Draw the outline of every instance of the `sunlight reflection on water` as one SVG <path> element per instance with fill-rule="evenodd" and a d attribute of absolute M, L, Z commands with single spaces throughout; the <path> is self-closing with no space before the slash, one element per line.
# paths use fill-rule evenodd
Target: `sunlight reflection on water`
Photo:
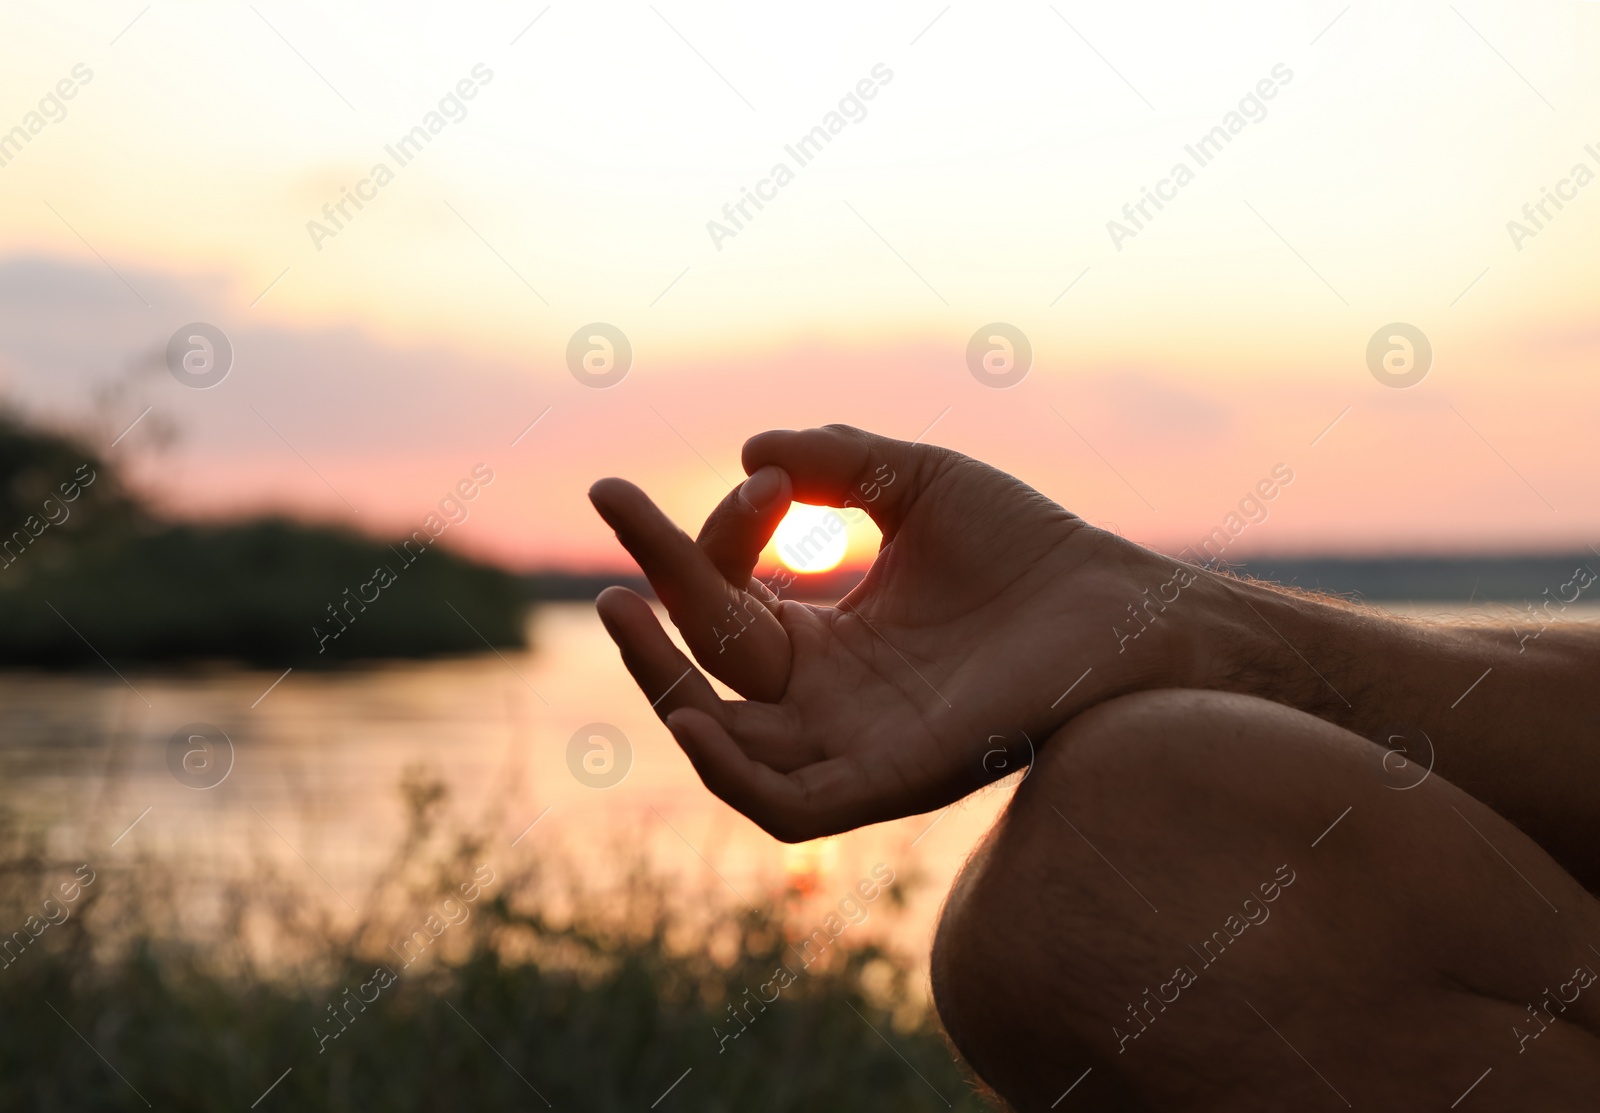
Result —
<path fill-rule="evenodd" d="M 293 672 L 274 687 L 275 673 L 220 667 L 202 671 L 60 674 L 0 673 L 0 753 L 7 789 L 1 803 L 27 827 L 44 832 L 50 854 L 111 866 L 149 856 L 179 864 L 192 879 L 240 875 L 260 855 L 303 873 L 308 892 L 334 911 L 358 907 L 376 871 L 394 853 L 405 818 L 397 788 L 405 768 L 421 764 L 448 785 L 454 815 L 468 824 L 497 816 L 487 856 L 497 862 L 556 852 L 603 882 L 643 850 L 657 870 L 697 891 L 708 885 L 734 903 L 794 890 L 813 902 L 818 917 L 883 861 L 913 893 L 909 913 L 894 924 L 892 940 L 925 965 L 935 913 L 957 870 L 1010 795 L 1010 782 L 971 797 L 948 811 L 882 824 L 799 848 L 783 846 L 711 796 L 627 676 L 589 604 L 557 604 L 533 614 L 530 650 L 426 662 L 392 663 L 332 673 Z M 179 727 L 198 722 L 219 726 L 234 744 L 234 764 L 224 780 L 207 790 L 185 787 L 168 771 L 168 740 Z M 589 787 L 569 767 L 569 741 L 579 729 L 595 722 L 619 728 L 632 751 L 632 769 L 611 788 Z M 1431 605 L 1393 608 L 1422 618 L 1467 614 L 1465 608 Z M 1597 607 L 1573 607 L 1569 617 L 1600 618 Z M 1516 622 L 1509 607 L 1476 612 Z"/>
<path fill-rule="evenodd" d="M 893 939 L 924 963 L 937 906 L 966 855 L 1010 794 L 1004 787 L 971 797 L 929 828 L 936 815 L 907 818 L 798 848 L 781 845 L 710 795 L 626 674 L 589 604 L 555 604 L 533 614 L 530 650 L 435 661 L 392 663 L 332 673 L 292 672 L 268 692 L 278 674 L 221 667 L 200 672 L 124 672 L 127 684 L 113 675 L 0 673 L 0 732 L 8 808 L 29 827 L 47 832 L 48 851 L 65 858 L 126 864 L 145 854 L 179 863 L 192 878 L 239 875 L 259 855 L 303 871 L 308 892 L 334 910 L 360 908 L 366 887 L 396 848 L 405 817 L 397 788 L 406 767 L 421 764 L 448 785 L 454 815 L 469 823 L 498 813 L 491 860 L 558 852 L 601 881 L 643 849 L 658 870 L 694 889 L 711 883 L 735 903 L 795 888 L 822 907 L 836 903 L 880 861 L 889 864 L 904 887 L 920 876 L 908 914 L 896 925 Z M 185 787 L 168 771 L 167 744 L 175 730 L 198 721 L 220 727 L 233 743 L 234 762 L 225 779 L 208 790 Z M 632 769 L 614 788 L 589 788 L 568 767 L 569 740 L 592 722 L 616 726 L 632 747 Z"/>

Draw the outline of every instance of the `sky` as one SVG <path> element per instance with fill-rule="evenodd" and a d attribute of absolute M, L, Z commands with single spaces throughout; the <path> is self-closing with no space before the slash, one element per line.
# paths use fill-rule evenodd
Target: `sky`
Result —
<path fill-rule="evenodd" d="M 617 568 L 623 559 L 583 493 L 602 474 L 634 478 L 690 531 L 741 474 L 739 444 L 755 431 L 839 421 L 960 450 L 1011 472 L 1095 523 L 1174 554 L 1220 526 L 1264 478 L 1293 474 L 1233 552 L 1511 551 L 1600 545 L 1600 477 L 1594 468 L 1600 349 L 1594 258 L 1600 246 L 1600 4 L 909 4 L 754 10 L 749 5 L 494 3 L 449 12 L 414 4 L 132 3 L 7 4 L 0 99 L 0 399 L 37 419 L 81 429 L 169 513 L 207 518 L 282 511 L 377 532 L 409 532 L 479 464 L 494 473 L 456 537 L 466 549 L 516 567 Z M 168 341 L 196 321 L 218 328 L 234 355 L 225 379 L 201 390 L 168 367 Z M 999 335 L 1021 337 L 1032 356 L 1011 386 L 987 380 L 980 358 Z M 599 335 L 624 337 L 632 358 L 611 386 L 579 380 Z M 1432 361 L 1406 364 L 1400 336 L 1424 338 Z M 876 544 L 870 524 L 851 525 L 851 560 Z"/>

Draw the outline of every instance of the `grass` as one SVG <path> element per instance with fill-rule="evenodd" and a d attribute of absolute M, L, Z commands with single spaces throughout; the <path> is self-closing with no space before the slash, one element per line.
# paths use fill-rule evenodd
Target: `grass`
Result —
<path fill-rule="evenodd" d="M 483 838 L 442 822 L 443 789 L 422 776 L 404 782 L 409 832 L 351 919 L 325 890 L 313 894 L 266 863 L 213 891 L 175 867 L 148 860 L 117 870 L 95 862 L 93 883 L 0 973 L 0 1109 L 61 1110 L 323 1111 L 682 1110 L 974 1111 L 988 1109 L 913 991 L 909 965 L 894 953 L 846 933 L 808 968 L 793 945 L 815 924 L 793 915 L 795 894 L 734 908 L 667 883 L 641 862 L 601 889 L 577 868 L 548 855 L 494 863 Z M 42 836 L 9 824 L 1 828 L 0 931 L 19 930 L 80 863 L 50 858 Z M 393 947 L 419 928 L 428 942 L 407 967 Z M 781 990 L 773 972 L 786 965 L 793 979 Z M 904 893 L 904 882 L 886 891 L 885 904 Z"/>

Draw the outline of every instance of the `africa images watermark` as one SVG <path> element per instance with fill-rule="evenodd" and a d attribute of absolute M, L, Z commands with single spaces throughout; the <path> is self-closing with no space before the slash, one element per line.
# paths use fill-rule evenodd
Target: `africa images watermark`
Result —
<path fill-rule="evenodd" d="M 0 571 L 6 570 L 20 558 L 23 552 L 51 526 L 63 524 L 70 516 L 71 511 L 66 504 L 75 501 L 82 493 L 82 489 L 92 484 L 96 478 L 95 470 L 86 463 L 77 468 L 70 479 L 59 484 L 60 498 L 53 493 L 42 500 L 40 514 L 32 514 L 0 544 Z"/>
<path fill-rule="evenodd" d="M 806 973 L 851 926 L 863 924 L 870 915 L 867 906 L 894 885 L 895 871 L 884 863 L 878 863 L 838 904 L 838 912 L 829 911 L 821 925 L 804 938 L 804 943 L 788 945 L 801 960 L 801 970 Z M 728 1040 L 738 1039 L 798 977 L 786 962 L 776 967 L 771 978 L 752 991 L 747 986 L 742 1001 L 736 999 L 726 1005 L 728 1018 L 740 1025 L 738 1030 L 719 1031 L 716 1022 L 712 1026 L 712 1036 L 717 1040 L 718 1054 L 725 1053 Z M 763 990 L 774 987 L 774 993 L 769 997 Z"/>
<path fill-rule="evenodd" d="M 822 522 L 812 526 L 803 536 L 784 543 L 781 550 L 784 557 L 798 568 L 807 566 L 817 556 L 828 549 L 830 542 L 866 516 L 862 504 L 875 502 L 897 478 L 897 473 L 886 464 L 880 464 L 869 479 L 857 483 L 856 492 L 862 505 L 853 505 L 856 496 L 847 497 L 843 511 L 829 508 Z M 779 601 L 782 591 L 797 581 L 793 574 L 778 570 L 765 580 L 751 579 L 770 597 L 764 602 L 751 591 L 746 590 L 742 608 L 730 603 L 727 607 L 726 621 L 713 624 L 712 633 L 718 640 L 718 654 L 726 652 L 727 642 L 738 638 L 750 626 L 743 617 L 758 618 L 761 609 Z"/>
<path fill-rule="evenodd" d="M 43 900 L 41 907 L 44 915 L 42 919 L 37 915 L 29 915 L 21 928 L 12 932 L 9 938 L 0 941 L 0 969 L 8 969 L 26 953 L 26 949 L 50 927 L 65 923 L 71 913 L 70 906 L 96 878 L 96 872 L 87 864 L 82 864 L 73 873 L 76 880 L 61 882 L 58 889 L 60 900 L 53 894 Z M 84 878 L 84 871 L 88 871 L 88 877 Z"/>
<path fill-rule="evenodd" d="M 43 132 L 48 124 L 63 121 L 68 113 L 65 102 L 75 98 L 82 87 L 90 83 L 95 75 L 86 64 L 79 62 L 72 67 L 70 77 L 62 78 L 39 101 L 36 108 L 25 113 L 20 123 L 0 135 L 0 168 L 7 166 L 35 136 Z"/>
<path fill-rule="evenodd" d="M 1537 627 L 1533 632 L 1524 634 L 1515 625 L 1511 632 L 1518 634 L 1519 654 L 1525 653 L 1528 641 L 1538 639 L 1553 620 L 1571 604 L 1576 603 L 1584 590 L 1593 585 L 1598 577 L 1589 566 L 1578 566 L 1570 580 L 1558 587 L 1556 597 L 1551 597 L 1551 588 L 1547 587 L 1541 593 L 1544 597 L 1540 608 L 1536 608 L 1533 602 L 1526 603 L 1527 614 Z M 1573 593 L 1570 597 L 1565 594 L 1569 588 Z M 1552 605 L 1556 605 L 1557 611 L 1551 611 Z"/>
<path fill-rule="evenodd" d="M 826 112 L 821 122 L 794 143 L 785 146 L 784 151 L 794 165 L 782 160 L 775 163 L 767 176 L 757 181 L 754 191 L 742 186 L 740 199 L 723 205 L 722 213 L 727 225 L 714 219 L 707 222 L 707 229 L 714 247 L 720 252 L 723 240 L 735 237 L 753 217 L 747 206 L 754 205 L 757 212 L 764 208 L 763 201 L 776 200 L 779 189 L 795 180 L 797 170 L 812 162 L 830 142 L 851 123 L 858 123 L 867 116 L 866 100 L 874 99 L 880 88 L 890 83 L 895 74 L 882 62 L 873 65 L 869 77 L 862 78 L 838 103 L 837 108 Z"/>
<path fill-rule="evenodd" d="M 449 927 L 464 923 L 472 914 L 467 905 L 477 900 L 484 889 L 495 882 L 496 872 L 486 863 L 477 868 L 471 880 L 459 884 L 460 900 L 453 893 L 441 901 L 436 912 L 429 913 L 420 927 L 416 929 L 397 947 L 390 943 L 390 950 L 403 960 L 400 969 L 402 973 L 427 952 Z M 328 1027 L 325 1033 L 317 1026 L 324 1022 L 320 1019 L 312 1024 L 312 1037 L 317 1040 L 319 1054 L 325 1053 L 327 1040 L 337 1039 L 378 999 L 382 992 L 398 980 L 399 975 L 388 966 L 378 965 L 369 980 L 358 985 L 353 993 L 347 986 L 342 992 L 344 1000 L 326 1005 Z M 370 987 L 375 991 L 370 997 L 365 990 Z M 335 1022 L 340 1026 L 336 1031 L 332 1026 Z"/>
<path fill-rule="evenodd" d="M 566 763 L 573 778 L 588 788 L 602 790 L 613 788 L 624 780 L 631 769 L 633 758 L 631 744 L 624 732 L 612 724 L 599 721 L 583 725 L 570 737 L 566 751 Z"/>
<path fill-rule="evenodd" d="M 1574 164 L 1568 175 L 1557 181 L 1554 190 L 1542 186 L 1539 201 L 1525 203 L 1522 209 L 1523 222 L 1515 219 L 1507 221 L 1507 230 L 1514 246 L 1520 253 L 1526 241 L 1533 238 L 1565 208 L 1564 201 L 1575 201 L 1578 196 L 1578 190 L 1596 180 L 1596 171 L 1582 161 Z M 1596 165 L 1600 167 L 1600 147 L 1592 143 L 1585 146 L 1584 152 Z M 1553 204 L 1556 213 L 1549 211 Z"/>
<path fill-rule="evenodd" d="M 1229 110 L 1218 124 L 1196 142 L 1185 146 L 1184 151 L 1194 165 L 1182 160 L 1174 164 L 1168 176 L 1158 181 L 1153 192 L 1149 187 L 1141 187 L 1140 199 L 1123 205 L 1122 214 L 1128 224 L 1112 219 L 1106 224 L 1114 246 L 1120 251 L 1124 241 L 1137 235 L 1156 216 L 1147 207 L 1153 204 L 1157 213 L 1166 207 L 1162 202 L 1175 200 L 1181 187 L 1187 186 L 1197 178 L 1199 170 L 1209 165 L 1233 139 L 1250 125 L 1265 119 L 1268 113 L 1265 101 L 1274 99 L 1280 89 L 1292 81 L 1294 74 L 1284 63 L 1279 63 L 1239 101 L 1236 109 Z"/>
<path fill-rule="evenodd" d="M 395 180 L 397 170 L 411 163 L 429 143 L 450 124 L 461 122 L 469 114 L 465 102 L 474 99 L 480 89 L 492 81 L 494 73 L 482 62 L 473 66 L 469 76 L 462 78 L 438 102 L 437 108 L 426 111 L 420 122 L 395 143 L 385 146 L 384 151 L 394 162 L 394 169 L 382 159 L 375 163 L 366 177 L 359 180 L 353 188 L 345 186 L 339 199 L 323 205 L 322 216 L 325 224 L 315 218 L 305 224 L 313 246 L 320 252 L 325 241 L 336 236 L 354 218 L 348 207 L 353 204 L 357 212 L 377 198 L 379 189 Z"/>
<path fill-rule="evenodd" d="M 848 498 L 842 511 L 830 509 L 825 522 L 814 526 L 801 538 L 784 546 L 784 554 L 798 565 L 805 565 L 826 548 L 829 538 L 843 533 L 851 523 L 863 520 L 865 504 L 875 502 L 882 494 L 884 490 L 895 482 L 898 474 L 886 464 L 880 464 L 871 478 L 856 484 L 861 505 L 852 505 Z"/>
<path fill-rule="evenodd" d="M 1199 566 L 1210 567 L 1220 562 L 1224 551 L 1251 525 L 1265 522 L 1270 515 L 1269 505 L 1296 478 L 1293 470 L 1286 463 L 1279 463 L 1272 468 L 1270 474 L 1262 479 L 1238 501 L 1238 512 L 1230 511 L 1219 526 L 1213 528 L 1195 547 L 1186 546 L 1179 554 Z"/>
<path fill-rule="evenodd" d="M 1533 1030 L 1530 1024 L 1528 1032 L 1523 1032 L 1516 1023 L 1512 1025 L 1512 1035 L 1518 1040 L 1518 1054 L 1526 1053 L 1528 1040 L 1540 1037 L 1548 1026 L 1545 1017 L 1551 1025 L 1558 1019 L 1557 1012 L 1551 1009 L 1552 1000 L 1559 1002 L 1558 1011 L 1564 1012 L 1568 1004 L 1574 1003 L 1584 990 L 1596 980 L 1596 973 L 1586 965 L 1579 964 L 1568 981 L 1559 984 L 1553 995 L 1547 985 L 1542 991 L 1542 1004 L 1537 1006 L 1530 1002 L 1525 1007 L 1530 1019 L 1538 1023 L 1539 1029 Z M 1575 992 L 1569 997 L 1563 992 L 1569 987 Z"/>
<path fill-rule="evenodd" d="M 1252 525 L 1265 522 L 1271 514 L 1269 506 L 1295 478 L 1293 470 L 1280 462 L 1239 500 L 1237 512 L 1231 511 L 1196 546 L 1185 546 L 1179 555 L 1181 559 L 1199 567 L 1214 568 L 1222 564 L 1224 551 Z M 1196 575 L 1191 568 L 1175 564 L 1168 579 L 1154 588 L 1144 587 L 1140 597 L 1126 606 L 1127 615 L 1131 620 L 1126 631 L 1114 623 L 1111 631 L 1119 646 L 1119 654 L 1128 651 L 1128 641 L 1136 641 L 1147 630 L 1159 621 L 1169 605 L 1177 602 L 1183 590 L 1195 584 Z"/>
<path fill-rule="evenodd" d="M 319 653 L 326 653 L 326 642 L 331 638 L 337 640 L 369 605 L 378 601 L 383 591 L 398 581 L 399 574 L 416 562 L 451 525 L 461 525 L 471 514 L 466 504 L 476 499 L 484 488 L 493 482 L 495 474 L 487 465 L 480 463 L 473 467 L 469 477 L 461 479 L 438 503 L 439 514 L 429 512 L 420 529 L 413 531 L 395 552 L 401 559 L 398 572 L 386 564 L 375 568 L 371 579 L 359 584 L 354 594 L 348 586 L 341 592 L 344 597 L 326 607 L 327 617 L 339 625 L 336 630 L 331 624 L 325 633 L 313 622 L 312 635 L 318 641 Z M 371 597 L 364 595 L 367 586 L 375 590 Z"/>
<path fill-rule="evenodd" d="M 1200 971 L 1207 970 L 1228 952 L 1229 948 L 1252 926 L 1262 926 L 1272 915 L 1269 906 L 1296 880 L 1297 874 L 1287 863 L 1274 870 L 1273 879 L 1258 884 L 1259 899 L 1254 891 L 1241 902 L 1239 911 L 1228 916 L 1221 927 L 1201 942 L 1199 950 L 1189 943 L 1190 949 L 1200 961 Z M 1123 1021 L 1112 1023 L 1112 1037 L 1117 1041 L 1118 1054 L 1125 1053 L 1128 1039 L 1138 1039 L 1167 1007 L 1178 1000 L 1183 990 L 1194 984 L 1201 974 L 1186 962 L 1175 967 L 1170 979 L 1157 985 L 1154 995 L 1148 986 L 1141 992 L 1137 1005 L 1131 1002 L 1126 1005 L 1127 1017 L 1139 1026 L 1137 1032 L 1130 1027 L 1126 1033 L 1116 1026 Z M 1170 997 L 1164 991 L 1173 989 Z"/>

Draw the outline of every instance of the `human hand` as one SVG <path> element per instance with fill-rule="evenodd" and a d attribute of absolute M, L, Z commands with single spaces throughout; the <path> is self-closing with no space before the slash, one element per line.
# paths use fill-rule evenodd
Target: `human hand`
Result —
<path fill-rule="evenodd" d="M 944 806 L 1029 761 L 1031 747 L 1086 706 L 1126 691 L 1179 684 L 1189 649 L 1174 620 L 1135 624 L 1129 609 L 1174 580 L 1175 562 L 1097 529 L 1011 476 L 952 451 L 884 438 L 845 426 L 761 433 L 743 446 L 747 479 L 713 511 L 696 541 L 674 526 L 640 489 L 620 479 L 602 479 L 589 491 L 592 503 L 645 573 L 697 661 L 746 700 L 726 702 L 666 635 L 645 600 L 620 586 L 601 592 L 596 609 L 631 672 L 710 790 L 783 841 L 800 841 Z M 883 532 L 884 542 L 865 579 L 834 608 L 773 599 L 750 573 L 792 499 L 820 505 L 862 505 Z M 735 609 L 744 628 L 735 642 L 726 635 Z"/>

